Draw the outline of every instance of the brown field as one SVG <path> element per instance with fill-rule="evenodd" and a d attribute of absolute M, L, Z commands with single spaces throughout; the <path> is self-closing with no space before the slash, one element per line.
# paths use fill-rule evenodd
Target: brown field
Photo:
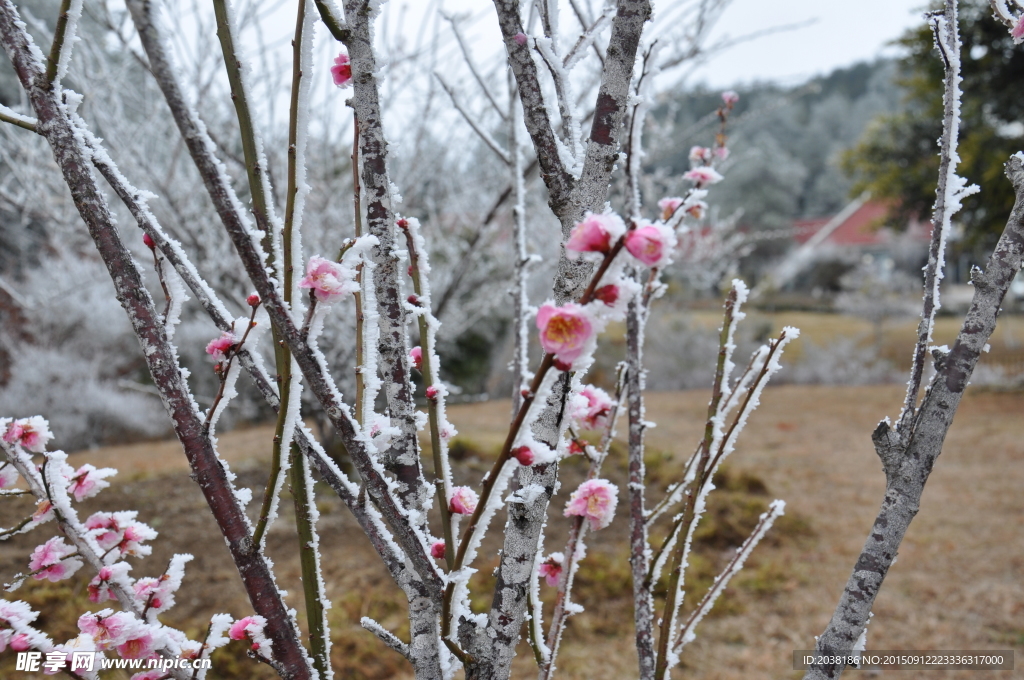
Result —
<path fill-rule="evenodd" d="M 902 394 L 900 385 L 852 388 L 787 386 L 769 389 L 741 439 L 693 564 L 695 588 L 705 587 L 743 530 L 772 497 L 787 500 L 787 516 L 760 547 L 686 651 L 674 678 L 799 678 L 790 666 L 792 650 L 813 647 L 813 636 L 823 629 L 872 522 L 884 490 L 884 479 L 867 435 L 881 417 L 897 415 Z M 1024 429 L 1022 394 L 969 390 L 924 495 L 922 506 L 876 603 L 868 639 L 868 649 L 1016 649 L 1019 668 L 1024 647 Z M 225 611 L 241 617 L 249 608 L 221 540 L 175 441 L 104 448 L 72 455 L 72 462 L 117 466 L 122 472 L 113 488 L 84 503 L 83 511 L 132 509 L 161 533 L 151 557 L 136 562 L 134 576 L 159 574 L 172 552 L 192 552 L 197 559 L 188 566 L 186 582 L 166 620 L 199 637 L 211 613 Z M 360 616 L 371 616 L 404 636 L 404 605 L 375 555 L 339 503 L 323 492 L 319 497 L 326 578 L 333 603 L 334 664 L 339 679 L 410 677 L 403 660 L 358 626 Z M 560 677 L 596 680 L 634 677 L 624 504 L 614 524 L 589 539 L 589 554 L 581 568 L 576 596 L 587 610 L 570 621 L 559 663 Z M 650 394 L 648 417 L 659 424 L 649 434 L 652 496 L 657 497 L 697 440 L 706 407 L 705 391 Z M 465 452 L 457 473 L 467 481 L 478 477 L 507 426 L 508 402 L 498 401 L 450 408 Z M 68 583 L 30 582 L 14 595 L 28 600 L 43 612 L 41 627 L 60 641 L 74 635 L 73 618 L 87 606 L 85 570 Z M 242 483 L 262 493 L 271 430 L 258 427 L 225 434 L 219 444 Z M 299 569 L 287 509 L 269 535 L 279 581 L 294 594 L 289 601 L 301 611 Z M 48 527 L 29 537 L 18 537 L 0 547 L 0 580 L 25 569 L 28 552 L 53 530 Z M 242 650 L 231 645 L 217 653 L 213 677 L 268 677 L 266 669 L 247 661 Z M 583 473 L 578 460 L 564 465 L 564 485 L 553 506 L 558 510 Z M 979 678 L 976 671 L 915 671 L 889 674 L 903 678 Z M 476 606 L 487 606 L 493 558 L 481 558 Z M 0 507 L 0 526 L 10 526 L 26 509 L 10 499 Z M 514 678 L 536 677 L 525 643 L 514 666 Z M 625 464 L 620 450 L 606 464 L 606 475 L 621 483 Z M 566 525 L 557 517 L 550 526 L 547 549 L 558 550 Z M 0 677 L 29 677 L 13 671 L 9 654 L 0 657 Z M 1020 670 L 987 672 L 985 678 L 1024 677 Z"/>

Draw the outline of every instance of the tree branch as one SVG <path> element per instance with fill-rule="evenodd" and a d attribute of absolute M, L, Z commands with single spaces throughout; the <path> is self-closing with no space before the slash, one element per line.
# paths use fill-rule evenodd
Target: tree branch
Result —
<path fill-rule="evenodd" d="M 1011 282 L 1021 267 L 1024 250 L 1024 155 L 1017 153 L 1006 163 L 1006 173 L 1015 188 L 1016 200 L 1008 222 L 984 271 L 975 267 L 972 277 L 975 290 L 971 305 L 952 350 L 939 369 L 919 409 L 906 451 L 891 474 L 887 476 L 887 491 L 876 519 L 831 620 L 815 646 L 818 652 L 829 654 L 849 653 L 866 626 L 873 603 L 911 521 L 918 511 L 925 483 L 942 448 L 943 443 L 965 389 L 979 358 L 995 327 L 1002 302 Z M 812 666 L 804 676 L 805 680 L 835 680 L 845 668 L 842 664 Z"/>
<path fill-rule="evenodd" d="M 299 642 L 297 626 L 285 607 L 268 565 L 261 554 L 253 551 L 248 522 L 209 438 L 202 436 L 202 423 L 179 367 L 176 354 L 157 318 L 157 312 L 132 257 L 120 239 L 114 221 L 89 169 L 90 161 L 56 93 L 44 83 L 42 66 L 34 57 L 30 41 L 10 0 L 0 0 L 0 37 L 39 120 L 38 129 L 49 143 L 76 205 L 113 280 L 117 297 L 124 308 L 143 349 L 147 364 L 187 456 L 194 478 L 201 488 L 222 533 L 256 612 L 267 619 L 267 633 L 274 643 L 276 669 L 286 678 L 310 678 L 310 670 Z"/>

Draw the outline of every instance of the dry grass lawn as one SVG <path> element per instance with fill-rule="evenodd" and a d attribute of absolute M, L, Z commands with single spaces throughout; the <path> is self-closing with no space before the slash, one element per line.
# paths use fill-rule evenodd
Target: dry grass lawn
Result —
<path fill-rule="evenodd" d="M 705 621 L 674 677 L 709 679 L 799 678 L 791 668 L 792 651 L 813 647 L 813 636 L 824 628 L 881 501 L 885 481 L 867 435 L 880 418 L 898 413 L 902 386 L 840 388 L 785 386 L 768 389 L 731 462 L 732 478 L 741 481 L 714 513 L 714 527 L 695 561 L 697 589 L 729 551 L 729 529 L 746 518 L 727 505 L 757 510 L 773 497 L 786 499 L 788 519 L 757 552 L 721 603 L 721 612 Z M 868 641 L 869 649 L 1016 649 L 1019 668 L 1024 650 L 1024 395 L 971 390 L 965 399 L 925 493 L 922 506 L 875 605 Z M 174 441 L 89 450 L 72 456 L 72 462 L 115 466 L 123 471 L 114 487 L 85 503 L 85 512 L 134 508 L 161 533 L 152 557 L 136 563 L 135 575 L 158 575 L 172 552 L 195 553 L 178 605 L 166 619 L 198 636 L 213 612 L 247 613 L 247 604 L 224 547 Z M 339 679 L 409 677 L 404 662 L 357 626 L 361 615 L 373 616 L 404 636 L 404 606 L 373 552 L 338 502 L 320 494 L 326 578 L 334 604 L 331 615 L 335 642 L 333 658 Z M 578 598 L 588 610 L 571 620 L 560 660 L 560 677 L 593 680 L 635 678 L 626 547 L 627 524 L 622 505 L 615 523 L 590 539 L 590 553 L 581 568 Z M 706 409 L 705 391 L 650 394 L 648 415 L 658 426 L 649 433 L 653 496 L 657 497 L 698 439 Z M 507 426 L 508 403 L 499 401 L 450 408 L 467 453 L 457 472 L 467 481 L 478 477 Z M 87 577 L 60 584 L 30 583 L 17 593 L 43 610 L 42 627 L 62 641 L 73 634 L 71 617 L 88 605 L 83 593 Z M 242 483 L 262 493 L 271 430 L 260 427 L 224 434 L 220 446 Z M 292 517 L 286 511 L 269 535 L 279 580 L 294 593 L 290 600 L 301 610 L 295 543 L 287 528 Z M 10 541 L 0 548 L 0 580 L 24 569 L 29 550 L 45 536 L 39 534 Z M 214 677 L 266 677 L 265 670 L 250 663 L 239 648 L 218 652 Z M 904 678 L 980 678 L 975 671 L 913 671 L 887 674 Z M 568 462 L 556 511 L 582 476 L 582 465 Z M 477 606 L 487 605 L 490 567 L 497 561 L 481 558 Z M 535 677 L 530 654 L 524 644 L 514 666 L 514 678 Z M 25 510 L 10 499 L 0 506 L 0 525 L 9 526 Z M 607 476 L 621 483 L 626 465 L 620 452 L 607 463 Z M 558 517 L 551 523 L 547 549 L 557 550 L 566 525 Z M 11 670 L 10 659 L 0 657 L 0 677 L 29 677 Z M 992 680 L 1024 677 L 1021 670 L 983 673 Z M 750 483 L 744 492 L 742 480 L 762 481 L 767 495 Z"/>

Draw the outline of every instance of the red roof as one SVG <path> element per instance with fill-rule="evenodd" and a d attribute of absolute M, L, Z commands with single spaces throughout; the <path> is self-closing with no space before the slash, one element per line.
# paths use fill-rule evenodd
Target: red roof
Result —
<path fill-rule="evenodd" d="M 877 201 L 867 201 L 830 233 L 824 240 L 824 244 L 858 246 L 881 245 L 892 242 L 895 236 L 892 228 L 886 225 L 886 217 L 888 209 L 885 203 Z M 807 242 L 822 228 L 826 226 L 833 217 L 794 221 L 795 234 L 794 239 L 801 244 Z M 907 227 L 906 234 L 914 240 L 926 241 L 930 239 L 932 228 L 930 221 L 922 223 L 914 219 Z"/>

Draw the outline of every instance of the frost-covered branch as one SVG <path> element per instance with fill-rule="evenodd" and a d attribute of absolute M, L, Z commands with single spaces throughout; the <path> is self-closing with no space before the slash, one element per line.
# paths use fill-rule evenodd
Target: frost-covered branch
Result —
<path fill-rule="evenodd" d="M 975 295 L 951 351 L 933 351 L 936 372 L 917 411 L 907 416 L 912 404 L 909 400 L 895 430 L 886 418 L 872 434 L 886 477 L 887 487 L 884 500 L 827 628 L 817 640 L 816 649 L 827 654 L 843 654 L 852 650 L 866 628 L 874 601 L 912 519 L 916 516 L 925 484 L 942 449 L 944 440 L 976 364 L 994 329 L 1006 291 L 1021 267 L 1024 251 L 1024 155 L 1017 153 L 1004 166 L 1017 198 L 1008 221 L 984 270 L 974 267 L 972 274 Z M 937 42 L 946 64 L 946 114 L 950 114 L 950 100 L 958 89 L 959 80 L 950 79 L 960 61 L 955 0 L 947 0 L 943 13 L 938 18 Z M 945 212 L 963 195 L 963 182 L 954 176 L 955 146 L 948 145 L 949 159 L 944 153 L 937 198 L 944 201 Z M 812 666 L 805 674 L 805 680 L 838 679 L 845 667 L 841 664 Z M 930 328 L 934 306 L 926 299 L 921 328 Z M 911 389 L 918 369 L 916 361 L 911 374 Z M 955 129 L 955 125 L 944 126 L 944 134 Z M 940 249 L 935 262 L 942 262 Z"/>
<path fill-rule="evenodd" d="M 144 0 L 130 0 L 129 7 L 151 65 L 154 77 L 162 92 L 218 214 L 238 252 L 247 273 L 255 286 L 272 321 L 295 358 L 311 391 L 318 400 L 340 436 L 368 489 L 417 574 L 439 594 L 441 590 L 439 575 L 426 552 L 425 539 L 407 520 L 404 510 L 393 495 L 391 485 L 380 471 L 368 450 L 371 444 L 340 399 L 323 367 L 305 343 L 282 299 L 276 286 L 265 270 L 259 241 L 255 238 L 239 201 L 212 150 L 214 146 L 198 116 L 187 102 L 152 15 L 152 5 Z"/>
<path fill-rule="evenodd" d="M 897 423 L 897 429 L 904 442 L 908 440 L 916 412 L 918 395 L 923 377 L 928 346 L 932 339 L 935 315 L 941 306 L 939 289 L 944 275 L 945 251 L 953 215 L 960 210 L 962 199 L 979 191 L 977 186 L 968 186 L 966 180 L 955 173 L 960 160 L 957 150 L 960 122 L 961 96 L 961 51 L 956 0 L 947 0 L 944 9 L 929 15 L 936 46 L 945 67 L 943 131 L 939 140 L 940 152 L 940 166 L 932 221 L 933 227 L 924 279 L 924 300 L 904 407 Z"/>
<path fill-rule="evenodd" d="M 483 142 L 508 166 L 512 163 L 510 152 L 502 147 L 475 119 L 463 106 L 455 90 L 445 79 L 439 71 L 435 71 L 434 75 L 450 98 L 453 105 Z"/>
<path fill-rule="evenodd" d="M 169 342 L 133 259 L 119 238 L 114 221 L 90 171 L 90 156 L 58 95 L 42 82 L 43 69 L 22 22 L 9 0 L 0 1 L 0 37 L 39 120 L 38 128 L 49 143 L 80 214 L 111 276 L 119 299 L 145 352 L 146 361 L 197 480 L 224 536 L 255 610 L 268 621 L 267 634 L 275 643 L 275 665 L 286 678 L 306 678 L 311 674 L 298 640 L 298 631 L 275 585 L 269 566 L 262 556 L 251 551 L 251 538 L 248 521 L 210 439 L 201 435 L 202 421 L 180 369 L 175 351 Z"/>

